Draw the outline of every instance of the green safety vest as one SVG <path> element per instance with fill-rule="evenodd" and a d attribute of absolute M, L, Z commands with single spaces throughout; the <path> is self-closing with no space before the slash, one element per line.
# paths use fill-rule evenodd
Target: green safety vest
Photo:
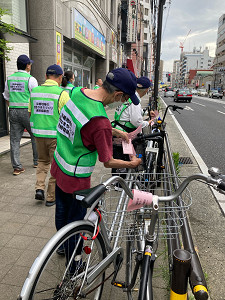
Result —
<path fill-rule="evenodd" d="M 8 87 L 9 93 L 9 107 L 12 108 L 28 108 L 29 101 L 30 97 L 30 92 L 28 87 L 28 83 L 31 76 L 30 74 L 23 72 L 15 72 L 15 73 L 9 76 L 7 80 Z"/>
<path fill-rule="evenodd" d="M 31 96 L 31 115 L 30 119 L 31 129 L 35 137 L 39 137 L 52 138 L 56 138 L 56 129 L 59 118 L 59 113 L 58 104 L 59 98 L 63 90 L 61 87 L 52 85 L 54 86 L 39 86 L 32 89 Z"/>
<path fill-rule="evenodd" d="M 127 121 L 123 121 L 121 120 L 121 116 L 125 109 L 126 110 L 132 103 L 131 99 L 128 99 L 128 101 L 124 102 L 120 107 L 119 109 L 116 109 L 114 116 L 115 121 L 112 122 L 112 126 L 115 128 L 125 132 L 131 132 L 135 130 L 136 128 L 131 122 Z"/>
<path fill-rule="evenodd" d="M 61 112 L 57 128 L 57 146 L 54 155 L 55 160 L 62 171 L 68 175 L 72 176 L 85 178 L 91 176 L 97 159 L 97 151 L 91 151 L 84 146 L 81 134 L 81 130 L 93 117 L 103 117 L 108 118 L 102 102 L 90 99 L 84 95 L 80 89 L 76 89 L 73 93 L 72 98 L 64 106 Z"/>
<path fill-rule="evenodd" d="M 61 88 L 63 88 L 69 95 L 71 97 L 72 92 L 75 87 L 72 83 L 68 83 L 66 87 L 62 87 L 62 85 Z"/>

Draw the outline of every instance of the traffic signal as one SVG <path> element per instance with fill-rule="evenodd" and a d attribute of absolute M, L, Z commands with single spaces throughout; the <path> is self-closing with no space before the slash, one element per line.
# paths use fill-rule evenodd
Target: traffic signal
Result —
<path fill-rule="evenodd" d="M 169 72 L 168 77 L 168 82 L 172 81 L 171 80 L 171 74 Z"/>

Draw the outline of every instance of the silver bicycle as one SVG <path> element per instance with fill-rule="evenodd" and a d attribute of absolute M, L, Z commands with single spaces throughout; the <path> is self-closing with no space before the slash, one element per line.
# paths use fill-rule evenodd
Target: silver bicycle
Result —
<path fill-rule="evenodd" d="M 148 182 L 140 182 L 140 174 L 128 174 L 125 182 L 120 176 L 114 176 L 106 180 L 101 184 L 89 190 L 75 192 L 76 199 L 82 201 L 82 205 L 89 208 L 84 220 L 66 225 L 51 238 L 34 262 L 24 284 L 18 300 L 45 299 L 100 299 L 105 281 L 110 279 L 113 286 L 120 287 L 127 295 L 128 299 L 148 300 L 153 299 L 152 284 L 153 260 L 156 251 L 159 238 L 173 238 L 182 224 L 183 213 L 191 204 L 191 198 L 185 187 L 192 181 L 198 180 L 212 185 L 221 192 L 225 190 L 225 179 L 213 168 L 209 176 L 201 174 L 192 175 L 184 180 L 176 191 L 172 194 L 165 191 L 165 181 L 171 182 L 171 176 L 166 173 L 163 179 L 164 188 L 157 188 L 151 193 L 154 193 L 151 204 L 141 206 L 141 208 L 129 211 L 127 210 L 128 204 L 134 198 L 132 190 L 141 185 L 143 190 L 148 190 Z M 123 282 L 117 279 L 124 259 L 126 261 L 125 270 L 125 278 Z M 65 247 L 65 257 L 57 255 L 58 247 Z M 122 193 L 114 190 L 115 183 L 121 183 Z M 176 198 L 182 194 L 182 207 L 177 205 Z"/>

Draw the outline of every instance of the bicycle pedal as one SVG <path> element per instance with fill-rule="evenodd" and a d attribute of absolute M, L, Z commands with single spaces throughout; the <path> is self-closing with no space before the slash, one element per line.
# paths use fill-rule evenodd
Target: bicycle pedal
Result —
<path fill-rule="evenodd" d="M 112 285 L 115 286 L 119 288 L 123 288 L 124 289 L 126 287 L 124 282 L 112 282 Z"/>

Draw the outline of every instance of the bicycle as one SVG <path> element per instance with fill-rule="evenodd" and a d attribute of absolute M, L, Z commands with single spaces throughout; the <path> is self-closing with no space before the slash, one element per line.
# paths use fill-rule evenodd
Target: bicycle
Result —
<path fill-rule="evenodd" d="M 152 198 L 148 205 L 140 204 L 140 209 L 126 211 L 131 198 L 135 199 L 131 189 L 135 187 L 135 174 L 130 174 L 130 180 L 127 184 L 120 176 L 113 176 L 97 186 L 87 190 L 75 192 L 74 195 L 88 210 L 84 220 L 68 224 L 55 234 L 43 249 L 32 265 L 18 300 L 39 299 L 100 299 L 105 281 L 112 277 L 111 284 L 120 287 L 127 295 L 129 299 L 134 299 L 136 295 L 134 288 L 140 270 L 140 280 L 138 300 L 153 300 L 152 279 L 157 243 L 160 236 L 173 238 L 174 233 L 173 227 L 179 228 L 182 224 L 181 213 L 191 205 L 191 197 L 183 192 L 192 180 L 198 180 L 211 185 L 223 194 L 225 187 L 224 175 L 220 175 L 217 169 L 209 169 L 209 175 L 198 174 L 187 177 L 174 193 L 167 195 L 168 191 L 156 188 L 153 195 L 146 193 Z M 126 265 L 126 276 L 124 282 L 117 282 L 117 276 L 122 265 L 124 254 L 123 240 L 126 245 L 127 258 Z M 114 191 L 112 183 L 119 182 L 123 189 L 116 205 L 114 196 L 118 198 L 118 192 Z M 65 259 L 55 253 L 62 244 L 68 252 Z M 171 226 L 167 224 L 166 215 L 171 212 L 175 217 Z M 176 204 L 176 199 L 183 195 L 182 207 Z M 106 277 L 106 272 L 110 266 L 113 270 Z M 172 181 L 168 173 L 163 180 Z M 132 268 L 134 260 L 135 255 L 134 271 Z M 112 199 L 109 202 L 108 196 Z M 72 241 L 72 248 L 69 246 Z M 163 205 L 166 204 L 166 210 Z"/>

